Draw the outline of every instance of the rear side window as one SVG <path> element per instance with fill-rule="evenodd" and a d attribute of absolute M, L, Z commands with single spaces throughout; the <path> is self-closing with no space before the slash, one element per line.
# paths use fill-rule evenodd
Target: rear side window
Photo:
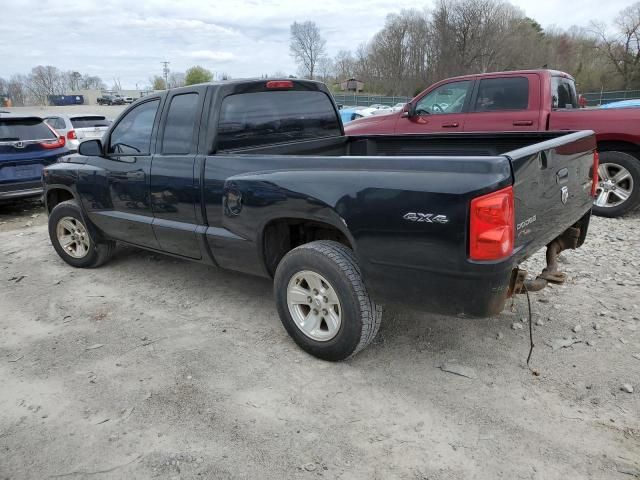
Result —
<path fill-rule="evenodd" d="M 161 150 L 163 154 L 188 154 L 192 149 L 192 141 L 198 109 L 198 93 L 189 93 L 174 96 L 171 101 L 165 126 Z"/>
<path fill-rule="evenodd" d="M 564 77 L 555 76 L 551 78 L 552 100 L 552 108 L 557 109 L 565 109 L 578 108 L 578 101 L 575 83 L 572 79 Z"/>
<path fill-rule="evenodd" d="M 125 155 L 144 155 L 149 154 L 151 137 L 156 113 L 159 105 L 159 99 L 155 99 L 138 105 L 128 112 L 119 122 L 112 132 L 110 140 L 109 153 Z"/>
<path fill-rule="evenodd" d="M 255 146 L 275 143 L 341 135 L 339 120 L 331 101 L 325 93 L 317 91 L 271 91 L 231 95 L 225 98 L 222 103 L 219 123 L 217 149 L 222 150 Z"/>
<path fill-rule="evenodd" d="M 474 109 L 475 112 L 484 112 L 508 110 L 527 110 L 529 101 L 529 83 L 527 77 L 507 77 L 503 78 L 485 79 L 480 81 Z"/>
<path fill-rule="evenodd" d="M 30 119 L 0 119 L 0 142 L 6 142 L 49 139 L 55 139 L 57 135 L 40 119 Z"/>
<path fill-rule="evenodd" d="M 45 119 L 45 122 L 53 128 L 57 130 L 63 130 L 66 128 L 65 123 L 63 119 L 58 117 L 52 117 Z"/>
<path fill-rule="evenodd" d="M 104 116 L 87 116 L 83 117 L 74 117 L 70 119 L 71 123 L 74 128 L 83 128 L 104 127 L 108 127 L 109 123 Z"/>

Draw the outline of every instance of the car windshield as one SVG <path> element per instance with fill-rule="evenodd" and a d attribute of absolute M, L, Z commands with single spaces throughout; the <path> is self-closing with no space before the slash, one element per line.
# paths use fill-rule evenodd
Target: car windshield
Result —
<path fill-rule="evenodd" d="M 51 139 L 57 138 L 54 133 L 41 119 L 35 118 L 9 119 L 0 119 L 0 142 Z"/>
<path fill-rule="evenodd" d="M 85 116 L 81 117 L 74 117 L 70 119 L 72 124 L 74 128 L 83 128 L 104 127 L 108 127 L 109 123 L 104 116 Z"/>

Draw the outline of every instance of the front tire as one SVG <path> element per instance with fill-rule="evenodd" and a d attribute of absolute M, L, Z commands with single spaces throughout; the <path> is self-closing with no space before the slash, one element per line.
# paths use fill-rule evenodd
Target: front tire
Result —
<path fill-rule="evenodd" d="M 619 217 L 640 204 L 640 160 L 629 154 L 618 151 L 604 151 L 600 153 L 600 165 L 598 171 L 599 181 L 593 207 L 594 214 L 606 217 Z"/>
<path fill-rule="evenodd" d="M 51 243 L 58 254 L 67 264 L 79 268 L 92 268 L 100 266 L 111 258 L 115 247 L 115 241 L 98 241 L 91 237 L 88 229 L 83 220 L 80 209 L 75 200 L 69 200 L 60 203 L 55 206 L 49 216 L 48 227 Z"/>
<path fill-rule="evenodd" d="M 300 246 L 292 250 L 282 259 L 277 268 L 274 281 L 274 293 L 280 318 L 287 332 L 301 348 L 312 355 L 325 360 L 336 361 L 344 360 L 362 350 L 376 337 L 381 321 L 381 309 L 372 301 L 362 280 L 360 270 L 352 251 L 340 243 L 332 241 L 315 241 Z"/>

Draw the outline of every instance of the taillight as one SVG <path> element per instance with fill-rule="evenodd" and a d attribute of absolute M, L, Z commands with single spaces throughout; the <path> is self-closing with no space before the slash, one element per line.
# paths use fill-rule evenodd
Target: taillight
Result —
<path fill-rule="evenodd" d="M 69 130 L 67 134 L 67 139 L 72 140 L 78 139 L 77 138 L 75 130 Z"/>
<path fill-rule="evenodd" d="M 49 125 L 45 123 L 45 124 L 56 136 L 56 138 L 51 140 L 46 140 L 40 143 L 40 146 L 46 149 L 54 149 L 63 147 L 66 143 L 66 140 L 64 136 L 59 136 L 57 132 Z"/>
<path fill-rule="evenodd" d="M 293 88 L 294 85 L 292 81 L 288 80 L 281 80 L 277 81 L 270 81 L 266 82 L 266 88 L 269 89 L 284 89 Z"/>
<path fill-rule="evenodd" d="M 599 152 L 594 150 L 593 160 L 592 183 L 591 195 L 595 198 L 596 196 L 596 192 L 598 187 L 599 179 L 598 171 L 599 167 Z"/>
<path fill-rule="evenodd" d="M 471 260 L 498 260 L 509 256 L 513 252 L 515 223 L 513 187 L 509 186 L 500 190 L 472 199 L 470 209 L 470 237 L 469 252 Z"/>
<path fill-rule="evenodd" d="M 66 141 L 64 136 L 60 136 L 56 139 L 55 139 L 44 141 L 40 143 L 40 146 L 46 149 L 51 149 L 60 148 L 64 146 L 65 146 Z"/>

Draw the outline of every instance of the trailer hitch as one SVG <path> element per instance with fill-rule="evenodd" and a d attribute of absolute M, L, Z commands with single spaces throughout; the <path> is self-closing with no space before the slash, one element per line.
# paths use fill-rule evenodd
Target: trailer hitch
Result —
<path fill-rule="evenodd" d="M 546 266 L 541 273 L 534 279 L 527 279 L 527 271 L 516 267 L 513 272 L 508 293 L 508 296 L 524 293 L 525 291 L 532 292 L 540 291 L 548 285 L 548 283 L 563 284 L 566 280 L 566 274 L 559 270 L 558 256 L 564 250 L 577 248 L 581 238 L 581 229 L 578 227 L 571 227 L 547 245 L 546 256 Z"/>

